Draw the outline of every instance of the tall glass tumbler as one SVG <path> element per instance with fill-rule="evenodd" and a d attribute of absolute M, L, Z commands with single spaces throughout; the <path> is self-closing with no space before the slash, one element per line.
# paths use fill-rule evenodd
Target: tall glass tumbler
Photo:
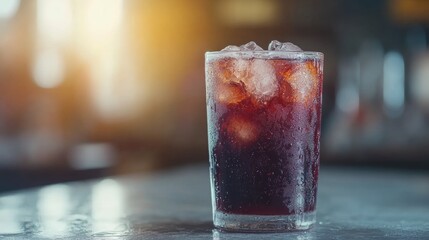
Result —
<path fill-rule="evenodd" d="M 323 54 L 318 52 L 245 51 L 207 52 L 205 56 L 206 86 L 211 187 L 214 225 L 218 228 L 232 231 L 271 232 L 309 229 L 315 220 L 316 197 L 319 165 L 323 66 Z"/>

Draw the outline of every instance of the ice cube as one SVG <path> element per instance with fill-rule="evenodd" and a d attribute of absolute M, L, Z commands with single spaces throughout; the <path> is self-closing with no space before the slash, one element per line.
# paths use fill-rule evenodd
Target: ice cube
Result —
<path fill-rule="evenodd" d="M 258 100 L 262 101 L 266 101 L 273 97 L 276 93 L 278 89 L 274 67 L 270 63 L 265 60 L 257 59 L 250 63 L 250 74 L 247 78 L 243 78 L 242 81 L 244 84 L 246 90 Z"/>
<path fill-rule="evenodd" d="M 222 51 L 239 51 L 240 49 L 240 47 L 234 45 L 230 45 L 221 50 Z"/>
<path fill-rule="evenodd" d="M 249 72 L 249 61 L 241 59 L 228 59 L 219 62 L 216 67 L 216 70 L 218 77 L 222 83 L 226 83 L 227 84 L 231 83 L 235 83 L 239 84 L 240 83 L 242 79 L 246 78 L 250 73 Z"/>
<path fill-rule="evenodd" d="M 302 51 L 302 49 L 292 43 L 288 42 L 283 43 L 276 40 L 272 40 L 274 41 L 271 41 L 268 47 L 268 50 L 273 51 L 289 51 L 291 52 Z"/>
<path fill-rule="evenodd" d="M 228 84 L 220 83 L 217 90 L 217 98 L 218 102 L 225 104 L 236 104 L 240 102 L 246 98 L 246 94 L 243 89 L 239 86 L 231 84 Z"/>
<path fill-rule="evenodd" d="M 240 116 L 234 115 L 227 121 L 227 125 L 226 128 L 228 135 L 232 137 L 234 140 L 235 144 L 237 144 L 236 147 L 245 145 L 251 143 L 255 141 L 259 135 L 259 129 L 257 125 L 249 119 L 243 116 Z"/>
<path fill-rule="evenodd" d="M 285 79 L 289 84 L 292 89 L 293 100 L 296 102 L 308 103 L 316 96 L 317 92 L 317 70 L 315 66 L 308 62 L 307 63 L 303 63 L 296 65 L 294 69 L 285 76 Z"/>
<path fill-rule="evenodd" d="M 232 60 L 232 72 L 236 79 L 232 81 L 239 83 L 237 82 L 239 82 L 248 77 L 250 73 L 250 63 L 248 60 L 240 59 L 234 59 L 236 60 Z"/>
<path fill-rule="evenodd" d="M 253 41 L 250 42 L 245 44 L 244 44 L 240 46 L 240 50 L 245 51 L 263 51 L 263 48 L 259 46 Z"/>

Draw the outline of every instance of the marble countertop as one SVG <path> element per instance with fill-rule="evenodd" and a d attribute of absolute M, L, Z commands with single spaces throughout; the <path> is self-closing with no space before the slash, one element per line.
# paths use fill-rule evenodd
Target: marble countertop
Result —
<path fill-rule="evenodd" d="M 291 239 L 304 240 L 327 239 L 429 239 L 429 174 L 375 169 L 362 169 L 321 167 L 317 212 L 317 223 L 310 231 L 269 234 L 226 233 L 215 230 L 212 225 L 208 165 L 194 165 L 151 174 L 123 176 L 87 181 L 59 184 L 8 193 L 0 195 L 0 239 L 259 239 Z"/>

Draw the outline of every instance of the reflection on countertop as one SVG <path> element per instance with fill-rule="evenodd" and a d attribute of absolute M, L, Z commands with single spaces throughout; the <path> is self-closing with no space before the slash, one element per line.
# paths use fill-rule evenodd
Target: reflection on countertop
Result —
<path fill-rule="evenodd" d="M 301 232 L 262 234 L 226 233 L 212 228 L 208 165 L 192 165 L 187 167 L 146 175 L 134 175 L 53 185 L 0 195 L 0 237 L 15 239 L 58 239 L 63 238 L 86 239 L 101 238 L 126 239 L 285 239 L 309 240 L 317 239 L 401 239 L 409 238 L 424 239 L 429 233 L 429 178 L 427 174 L 421 173 L 383 170 L 322 167 L 318 204 L 318 217 L 316 226 L 309 231 Z"/>

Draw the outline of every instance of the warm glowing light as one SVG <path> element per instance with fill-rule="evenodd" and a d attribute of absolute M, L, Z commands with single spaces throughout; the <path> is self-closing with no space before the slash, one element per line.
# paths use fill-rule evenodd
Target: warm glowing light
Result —
<path fill-rule="evenodd" d="M 269 25 L 274 23 L 278 20 L 280 11 L 278 10 L 280 9 L 277 1 L 267 0 L 224 0 L 222 1 L 218 1 L 218 13 L 220 20 L 226 24 L 231 25 L 253 25 L 257 26 L 262 25 Z"/>
<path fill-rule="evenodd" d="M 92 77 L 92 94 L 95 107 L 101 116 L 106 119 L 118 119 L 130 117 L 134 113 L 136 112 L 136 106 L 140 101 L 143 95 L 143 89 L 139 87 L 137 75 L 135 77 L 135 70 L 131 67 L 132 63 L 125 63 L 119 60 L 115 53 L 116 52 L 107 53 L 103 55 L 105 57 L 98 60 L 98 64 L 93 66 Z"/>
<path fill-rule="evenodd" d="M 89 27 L 91 30 L 108 31 L 108 29 L 114 29 L 120 26 L 122 20 L 123 6 L 123 0 L 93 0 L 89 2 L 89 12 L 91 15 L 87 17 L 91 19 Z"/>
<path fill-rule="evenodd" d="M 13 17 L 16 13 L 18 9 L 20 4 L 20 0 L 1 0 L 0 7 L 0 20 L 1 18 L 5 18 L 5 19 Z"/>
<path fill-rule="evenodd" d="M 63 81 L 64 77 L 64 65 L 63 58 L 57 50 L 53 49 L 47 49 L 37 53 L 35 61 L 33 67 L 33 74 L 34 82 L 39 86 L 43 88 L 53 88 L 59 85 Z"/>
<path fill-rule="evenodd" d="M 136 106 L 140 101 L 142 95 L 140 90 L 136 73 L 132 68 L 134 67 L 124 52 L 123 40 L 125 39 L 122 29 L 124 5 L 123 0 L 87 0 L 85 1 L 79 1 L 77 7 L 76 46 L 78 46 L 78 52 L 83 58 L 87 60 L 91 70 L 91 99 L 97 112 L 102 118 L 111 120 L 113 119 L 126 118 L 135 113 Z"/>
<path fill-rule="evenodd" d="M 123 0 L 89 0 L 85 1 L 86 4 L 84 16 L 84 32 L 85 36 L 92 40 L 106 40 L 105 37 L 111 36 L 112 33 L 116 33 L 122 22 L 123 6 Z"/>
<path fill-rule="evenodd" d="M 64 42 L 71 36 L 73 24 L 73 13 L 72 4 L 71 0 L 37 0 L 37 27 L 38 33 L 42 41 Z"/>
<path fill-rule="evenodd" d="M 97 65 L 97 59 L 104 58 L 103 54 L 108 54 L 118 48 L 121 42 L 122 36 L 120 32 L 123 19 L 123 0 L 81 0 L 76 2 L 75 8 L 76 12 L 75 37 L 77 52 L 91 64 Z"/>

